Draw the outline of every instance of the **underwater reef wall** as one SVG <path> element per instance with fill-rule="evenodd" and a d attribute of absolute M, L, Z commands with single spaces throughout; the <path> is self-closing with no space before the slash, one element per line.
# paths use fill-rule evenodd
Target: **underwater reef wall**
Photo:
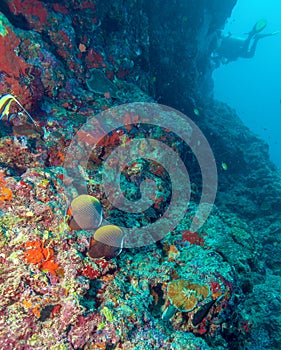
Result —
<path fill-rule="evenodd" d="M 193 112 L 193 107 L 199 100 L 204 99 L 212 95 L 212 82 L 211 75 L 212 71 L 210 57 L 216 45 L 218 30 L 223 28 L 226 20 L 231 14 L 232 9 L 236 3 L 236 0 L 222 1 L 183 1 L 179 0 L 164 2 L 160 0 L 150 2 L 147 1 L 147 11 L 149 19 L 149 33 L 150 65 L 156 77 L 156 95 L 158 101 L 182 110 L 184 105 L 185 112 Z"/>
<path fill-rule="evenodd" d="M 281 199 L 280 176 L 269 160 L 267 145 L 248 130 L 229 106 L 213 99 L 211 54 L 216 45 L 217 33 L 230 15 L 237 0 L 172 0 L 168 1 L 80 0 L 45 1 L 37 0 L 2 0 L 0 4 L 0 90 L 1 94 L 0 113 L 0 261 L 3 267 L 0 277 L 0 348 L 11 349 L 217 349 L 277 349 L 281 342 L 280 327 L 280 301 L 276 296 L 280 289 Z M 192 201 L 199 196 L 200 188 L 193 187 L 191 206 L 181 225 L 156 244 L 134 249 L 125 249 L 111 259 L 91 259 L 96 246 L 92 232 L 72 229 L 65 220 L 67 199 L 64 195 L 64 184 L 75 180 L 64 176 L 66 152 L 74 136 L 91 145 L 94 135 L 79 128 L 95 114 L 123 104 L 137 101 L 162 103 L 186 113 L 203 131 L 215 154 L 219 176 L 217 200 L 209 219 L 199 232 L 190 231 L 190 223 L 195 220 L 196 206 Z M 125 114 L 131 125 L 107 135 L 90 156 L 87 171 L 89 193 L 101 202 L 105 216 L 119 216 L 102 195 L 99 174 L 104 159 L 116 146 L 125 147 L 133 135 L 140 133 L 132 116 Z M 129 198 L 135 200 L 139 194 L 137 176 L 143 168 L 150 179 L 164 184 L 168 175 L 159 164 L 136 163 L 125 169 L 124 184 Z M 158 136 L 181 153 L 180 145 L 168 131 L 158 130 Z M 165 206 L 162 201 L 170 198 L 164 191 L 150 211 L 154 220 Z M 24 112 L 8 94 L 12 94 L 36 120 L 36 124 L 23 120 Z M 196 166 L 189 175 L 199 178 Z M 129 223 L 136 224 L 136 219 L 124 217 Z M 83 157 L 83 150 L 78 150 L 76 157 Z"/>
<path fill-rule="evenodd" d="M 215 154 L 220 174 L 219 181 L 218 204 L 227 209 L 237 212 L 249 219 L 265 216 L 274 220 L 281 209 L 280 204 L 280 180 L 276 167 L 269 161 L 268 145 L 244 126 L 234 110 L 225 104 L 213 100 L 213 91 L 212 72 L 215 67 L 212 63 L 211 54 L 216 47 L 218 31 L 223 28 L 226 21 L 237 1 L 172 1 L 166 4 L 161 1 L 156 1 L 148 5 L 149 11 L 150 64 L 156 77 L 155 92 L 157 101 L 176 108 L 184 112 L 196 122 L 203 130 Z M 222 170 L 221 163 L 226 163 L 228 167 L 227 171 Z M 245 209 L 242 198 L 251 203 Z M 233 196 L 233 183 L 235 187 L 236 197 Z M 249 187 L 247 192 L 244 187 Z"/>

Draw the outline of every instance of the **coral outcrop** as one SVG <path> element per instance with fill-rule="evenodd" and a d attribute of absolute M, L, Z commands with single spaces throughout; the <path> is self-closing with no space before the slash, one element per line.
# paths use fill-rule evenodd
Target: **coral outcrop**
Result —
<path fill-rule="evenodd" d="M 11 94 L 22 104 L 36 122 L 36 127 L 29 123 L 21 108 L 14 103 L 0 118 L 0 349 L 20 349 L 253 349 L 261 344 L 266 348 L 277 349 L 280 343 L 280 300 L 276 296 L 280 287 L 280 202 L 281 194 L 280 175 L 269 161 L 267 145 L 250 132 L 228 106 L 212 99 L 212 67 L 211 54 L 216 45 L 217 31 L 222 28 L 236 1 L 176 0 L 172 1 L 70 0 L 56 1 L 6 0 L 0 2 L 0 95 Z M 206 224 L 197 231 L 190 230 L 191 223 L 196 221 L 197 200 L 200 196 L 200 170 L 189 150 L 168 130 L 158 128 L 151 133 L 175 150 L 190 167 L 191 189 L 190 205 L 179 225 L 156 243 L 143 247 L 122 250 L 106 258 L 86 255 L 93 247 L 94 229 L 73 230 L 66 222 L 67 209 L 72 199 L 81 194 L 74 175 L 81 170 L 78 163 L 71 172 L 65 168 L 66 152 L 75 135 L 87 148 L 103 130 L 104 123 L 92 124 L 93 130 L 79 130 L 82 125 L 94 115 L 118 105 L 135 101 L 140 102 L 157 101 L 185 112 L 201 128 L 213 149 L 218 167 L 219 178 L 217 199 Z M 138 159 L 124 167 L 121 179 L 123 192 L 131 202 L 139 199 L 141 183 L 145 178 L 161 187 L 150 209 L 143 218 L 120 214 L 102 192 L 101 169 L 104 161 L 118 145 L 125 149 L 132 140 L 132 135 L 139 137 L 147 135 L 149 130 L 140 128 L 137 115 L 126 113 L 123 119 L 123 126 L 103 137 L 91 152 L 84 175 L 89 195 L 99 198 L 106 219 L 110 216 L 130 226 L 150 223 L 160 217 L 168 207 L 171 194 L 167 170 L 157 162 Z M 65 194 L 65 187 L 74 183 L 78 191 Z M 82 146 L 74 156 L 79 160 L 83 159 L 84 150 Z M 227 164 L 227 171 L 221 167 L 222 162 Z M 110 166 L 117 167 L 113 157 Z M 170 312 L 171 303 L 177 309 Z"/>

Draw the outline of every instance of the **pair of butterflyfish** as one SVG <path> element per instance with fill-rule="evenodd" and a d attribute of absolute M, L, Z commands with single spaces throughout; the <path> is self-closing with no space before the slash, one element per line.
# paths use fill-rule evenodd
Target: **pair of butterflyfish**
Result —
<path fill-rule="evenodd" d="M 102 206 L 100 202 L 96 197 L 86 194 L 82 194 L 73 199 L 70 204 L 67 211 L 67 223 L 72 230 L 95 230 L 93 237 L 91 240 L 88 255 L 92 258 L 103 258 L 110 259 L 120 254 L 122 250 L 125 235 L 121 228 L 115 225 L 107 225 L 101 226 L 103 218 L 102 210 Z"/>

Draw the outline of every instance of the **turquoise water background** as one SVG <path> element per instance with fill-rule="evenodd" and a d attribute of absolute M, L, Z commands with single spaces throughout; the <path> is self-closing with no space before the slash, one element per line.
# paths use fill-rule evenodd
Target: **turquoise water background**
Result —
<path fill-rule="evenodd" d="M 274 36 L 265 38 L 258 42 L 256 53 L 252 59 L 239 59 L 226 65 L 222 65 L 214 71 L 213 75 L 215 86 L 214 91 L 214 95 L 216 99 L 226 102 L 237 111 L 238 115 L 249 128 L 268 142 L 270 149 L 270 157 L 281 170 L 281 0 L 238 0 L 237 4 L 234 9 L 224 29 L 225 33 L 231 32 L 233 35 L 242 36 L 250 31 L 256 21 L 263 18 L 267 20 L 267 26 L 262 33 L 269 33 L 279 30 L 280 33 Z"/>

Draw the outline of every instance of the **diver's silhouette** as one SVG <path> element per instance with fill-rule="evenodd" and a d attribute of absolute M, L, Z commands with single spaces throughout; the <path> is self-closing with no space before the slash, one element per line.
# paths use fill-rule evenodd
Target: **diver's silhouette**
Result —
<path fill-rule="evenodd" d="M 236 61 L 239 57 L 246 58 L 252 58 L 255 53 L 258 41 L 262 38 L 274 35 L 278 33 L 278 32 L 269 33 L 265 34 L 259 34 L 266 26 L 267 22 L 264 20 L 259 20 L 253 27 L 246 38 L 243 38 L 234 36 L 230 33 L 225 36 L 221 36 L 218 41 L 218 46 L 214 54 L 213 53 L 213 58 L 217 65 L 221 63 L 225 64 L 231 61 Z"/>

